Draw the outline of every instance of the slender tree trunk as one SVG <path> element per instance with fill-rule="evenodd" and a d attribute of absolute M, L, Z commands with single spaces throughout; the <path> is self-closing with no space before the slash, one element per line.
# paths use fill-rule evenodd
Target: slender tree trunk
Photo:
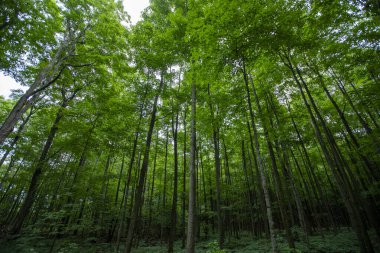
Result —
<path fill-rule="evenodd" d="M 178 180 L 178 142 L 177 138 L 178 132 L 178 123 L 179 113 L 178 102 L 176 105 L 176 110 L 175 119 L 174 116 L 172 118 L 172 128 L 173 142 L 174 164 L 174 172 L 173 193 L 172 205 L 171 214 L 171 220 L 170 233 L 168 247 L 168 253 L 172 253 L 173 252 L 174 242 L 176 238 L 177 213 L 177 202 Z M 174 115 L 174 109 L 173 111 L 173 115 Z"/>
<path fill-rule="evenodd" d="M 17 166 L 14 173 L 9 181 L 8 185 L 4 192 L 1 196 L 0 201 L 0 206 L 1 206 L 4 200 L 8 197 L 8 193 L 11 189 L 13 185 L 13 183 L 18 174 L 19 170 L 20 170 L 20 166 Z M 12 158 L 10 162 L 8 168 L 8 172 L 14 165 L 14 159 Z M 3 184 L 4 180 L 2 183 Z"/>
<path fill-rule="evenodd" d="M 269 223 L 269 228 L 272 250 L 273 253 L 277 253 L 278 251 L 275 232 L 274 229 L 274 222 L 272 212 L 271 201 L 269 195 L 269 190 L 267 185 L 267 181 L 264 169 L 264 164 L 261 155 L 260 146 L 260 142 L 259 142 L 257 129 L 255 124 L 254 115 L 252 108 L 249 87 L 248 76 L 245 68 L 245 64 L 243 61 L 243 74 L 245 85 L 247 97 L 248 104 L 253 132 L 255 147 L 256 154 L 258 163 L 258 167 L 260 174 L 262 187 L 264 192 L 264 197 L 266 206 L 268 223 Z"/>
<path fill-rule="evenodd" d="M 189 192 L 189 200 L 188 219 L 187 234 L 186 249 L 186 253 L 195 253 L 195 230 L 196 208 L 196 170 L 195 166 L 196 158 L 196 85 L 194 81 L 192 85 L 191 106 L 192 110 L 191 111 L 191 132 L 190 155 L 190 164 L 189 171 L 190 169 Z"/>
<path fill-rule="evenodd" d="M 361 146 L 359 142 L 353 132 L 343 112 L 340 108 L 339 106 L 332 96 L 325 83 L 321 74 L 317 68 L 318 67 L 312 66 L 308 63 L 307 63 L 309 67 L 310 68 L 315 72 L 319 79 L 325 93 L 334 107 L 338 114 L 351 140 L 355 147 L 355 151 L 364 162 L 364 163 L 376 181 L 380 181 L 380 176 L 376 165 L 369 158 L 365 156 L 361 150 Z"/>
<path fill-rule="evenodd" d="M 293 172 L 290 166 L 290 163 L 288 155 L 286 151 L 288 149 L 282 145 L 282 149 L 284 153 L 285 164 L 284 165 L 284 170 L 286 170 L 289 180 L 290 185 L 292 190 L 293 196 L 295 200 L 297 209 L 298 217 L 301 227 L 304 232 L 306 236 L 306 240 L 308 235 L 310 235 L 312 230 L 311 229 L 309 225 L 309 222 L 307 222 L 305 213 L 303 205 L 301 199 L 300 194 L 296 186 Z"/>
<path fill-rule="evenodd" d="M 355 106 L 351 98 L 351 97 L 347 91 L 343 82 L 333 70 L 332 69 L 332 74 L 336 82 L 336 84 L 346 100 L 348 101 L 351 107 L 357 116 L 360 122 L 368 135 L 370 135 L 371 134 L 373 130 L 366 121 L 364 113 L 360 112 L 359 111 L 356 105 Z M 376 119 L 368 109 L 368 108 L 363 109 L 365 110 L 368 115 L 371 119 L 375 127 L 379 129 L 379 125 L 377 123 Z M 360 96 L 353 83 L 349 83 L 355 92 L 358 97 L 360 97 Z M 362 103 L 366 104 L 366 100 L 362 98 L 360 98 L 360 103 Z"/>
<path fill-rule="evenodd" d="M 124 152 L 122 159 L 122 163 L 120 169 L 118 180 L 116 191 L 116 193 L 114 203 L 115 207 L 117 206 L 119 198 L 120 187 L 123 175 L 124 170 L 125 158 L 125 154 Z"/>
<path fill-rule="evenodd" d="M 280 212 L 283 223 L 285 228 L 288 244 L 290 248 L 295 248 L 294 239 L 292 235 L 289 220 L 288 221 L 289 214 L 285 204 L 285 195 L 289 195 L 287 187 L 284 186 L 279 174 L 276 159 L 271 141 L 269 137 L 268 128 L 266 123 L 264 117 L 259 100 L 256 89 L 254 83 L 250 74 L 248 74 L 251 82 L 254 97 L 258 111 L 259 116 L 260 116 L 266 142 L 271 160 L 272 168 L 272 172 L 275 183 L 275 185 L 279 202 Z"/>
<path fill-rule="evenodd" d="M 152 219 L 152 215 L 154 206 L 153 203 L 153 199 L 155 183 L 155 179 L 157 163 L 157 158 L 158 148 L 159 136 L 158 138 L 159 133 L 157 130 L 156 138 L 155 151 L 153 161 L 152 181 L 151 191 L 150 193 L 149 200 L 149 205 L 148 224 L 148 229 L 152 228 L 151 227 Z"/>
<path fill-rule="evenodd" d="M 133 143 L 132 152 L 130 160 L 128 167 L 127 177 L 127 181 L 125 182 L 124 189 L 122 205 L 121 217 L 117 235 L 117 243 L 116 252 L 119 252 L 120 242 L 120 240 L 125 221 L 125 217 L 127 212 L 127 202 L 128 200 L 130 183 L 132 178 L 132 171 L 137 149 L 138 140 L 140 135 L 140 126 L 143 115 L 144 104 L 143 103 L 140 110 L 140 114 L 138 122 L 136 131 L 134 135 L 134 139 Z"/>
<path fill-rule="evenodd" d="M 373 115 L 369 109 L 370 107 L 367 103 L 371 101 L 367 99 L 363 99 L 363 98 L 358 91 L 354 84 L 355 83 L 350 82 L 350 85 L 353 89 L 356 95 L 360 98 L 360 102 L 365 104 L 364 110 L 368 115 L 368 116 L 372 121 L 373 125 L 378 129 L 380 129 L 380 127 L 378 123 L 377 124 L 378 119 Z M 379 113 L 376 114 L 379 116 Z M 374 110 L 376 111 L 375 107 Z"/>
<path fill-rule="evenodd" d="M 121 183 L 123 175 L 125 160 L 125 154 L 123 154 L 121 167 L 120 168 L 118 180 L 115 197 L 114 204 L 114 209 L 116 210 L 118 205 L 119 195 Z M 115 230 L 117 226 L 118 221 L 118 217 L 114 218 L 116 217 L 112 216 L 111 224 L 109 226 L 108 237 L 107 242 L 111 242 L 111 241 L 114 236 Z M 122 208 L 121 209 L 120 207 L 119 212 L 121 212 Z M 123 198 L 122 201 L 123 203 Z"/>
<path fill-rule="evenodd" d="M 307 240 L 307 236 L 311 234 L 311 229 L 308 222 L 307 222 L 299 191 L 298 190 L 295 183 L 294 176 L 292 170 L 290 166 L 290 162 L 289 157 L 287 151 L 288 149 L 281 139 L 280 141 L 275 141 L 276 150 L 278 154 L 279 159 L 283 169 L 283 173 L 287 183 L 290 187 L 292 191 L 293 196 L 296 203 L 298 217 L 301 227 L 305 234 Z M 276 121 L 277 127 L 280 127 L 280 122 L 277 109 L 275 104 L 273 100 L 273 97 L 270 93 L 267 97 L 267 104 L 272 110 L 274 114 Z M 283 159 L 281 159 L 281 155 L 280 146 L 283 154 Z M 272 119 L 270 119 L 271 126 L 274 127 Z"/>
<path fill-rule="evenodd" d="M 220 158 L 219 135 L 219 128 L 218 124 L 215 119 L 214 114 L 213 106 L 211 102 L 210 83 L 208 86 L 209 105 L 213 129 L 213 133 L 214 155 L 215 166 L 216 180 L 216 200 L 217 216 L 219 236 L 219 247 L 222 248 L 224 243 L 225 238 L 224 224 L 222 215 L 221 204 L 222 200 L 221 202 L 220 171 Z"/>
<path fill-rule="evenodd" d="M 57 51 L 48 65 L 40 70 L 37 76 L 32 84 L 29 88 L 19 99 L 3 123 L 0 128 L 0 147 L 4 142 L 5 140 L 13 130 L 18 121 L 21 119 L 22 115 L 40 99 L 40 96 L 45 89 L 58 80 L 62 73 L 65 68 L 64 61 L 69 57 L 75 52 L 75 45 L 78 38 L 71 38 L 68 36 L 70 38 L 62 42 Z M 85 34 L 81 32 L 79 36 L 83 36 Z"/>
<path fill-rule="evenodd" d="M 351 98 L 345 88 L 341 80 L 336 76 L 336 84 L 338 88 L 341 92 L 350 105 L 352 109 L 355 113 L 359 120 L 359 121 L 365 130 L 368 136 L 369 135 L 371 134 L 373 130 L 369 125 L 362 114 L 357 108 L 354 104 Z"/>
<path fill-rule="evenodd" d="M 13 219 L 14 215 L 18 215 L 14 213 L 18 212 L 17 211 L 18 206 L 21 204 L 21 200 L 20 200 L 23 194 L 24 188 L 21 188 L 15 200 L 13 200 L 13 203 L 11 207 L 7 213 L 5 220 L 4 218 L 4 223 L 7 223 Z"/>
<path fill-rule="evenodd" d="M 138 183 L 135 194 L 135 198 L 131 216 L 130 224 L 129 224 L 126 242 L 125 247 L 125 253 L 129 253 L 131 252 L 133 236 L 135 231 L 135 228 L 140 210 L 142 206 L 143 195 L 143 191 L 145 179 L 148 169 L 150 148 L 152 136 L 156 118 L 158 99 L 161 93 L 163 86 L 164 86 L 163 73 L 161 73 L 161 79 L 157 93 L 154 99 L 154 101 L 149 128 L 146 141 L 144 156 L 140 172 Z"/>
<path fill-rule="evenodd" d="M 100 206 L 98 206 L 97 210 L 96 219 L 94 219 L 94 225 L 99 225 L 100 229 L 98 231 L 98 236 L 101 237 L 105 237 L 106 225 L 104 221 L 106 211 L 109 207 L 108 202 L 109 204 L 108 191 L 109 187 L 110 171 L 112 168 L 111 163 L 112 165 L 113 155 L 113 147 L 111 146 L 108 153 L 105 167 L 104 168 L 103 179 L 102 183 L 101 196 Z M 102 207 L 107 207 L 105 208 L 100 208 Z"/>
<path fill-rule="evenodd" d="M 326 125 L 325 121 L 321 116 L 317 107 L 303 78 L 302 77 L 301 72 L 297 66 L 294 67 L 288 55 L 285 54 L 283 59 L 284 63 L 288 66 L 291 71 L 300 91 L 303 100 L 311 118 L 316 134 L 318 140 L 336 181 L 339 190 L 348 212 L 352 226 L 358 237 L 360 248 L 362 253 L 373 253 L 374 251 L 359 210 L 357 206 L 355 206 L 355 202 L 358 198 L 353 191 L 347 177 L 345 169 L 345 163 L 338 149 L 334 139 Z M 322 136 L 322 133 L 319 128 L 317 121 L 307 100 L 303 89 L 305 89 L 307 95 L 328 139 L 327 146 Z M 326 148 L 330 146 L 330 151 Z M 301 78 L 301 81 L 297 78 Z"/>
<path fill-rule="evenodd" d="M 251 128 L 249 123 L 247 119 L 247 127 L 249 135 L 250 141 L 251 152 L 254 159 L 254 164 L 256 169 L 255 174 L 256 172 L 256 177 L 254 177 L 253 172 L 251 173 L 253 178 L 256 178 L 256 180 L 258 187 L 257 189 L 259 198 L 260 208 L 263 217 L 261 217 L 263 229 L 267 237 L 269 238 L 270 234 L 269 229 L 268 219 L 264 217 L 267 217 L 267 214 L 263 188 L 262 186 L 262 182 L 260 178 L 260 174 L 258 166 L 258 163 L 254 146 L 253 137 L 252 138 Z"/>
<path fill-rule="evenodd" d="M 288 111 L 290 115 L 293 127 L 297 134 L 298 139 L 299 139 L 304 156 L 302 156 L 302 152 L 300 151 L 302 157 L 306 166 L 306 171 L 311 181 L 311 187 L 317 200 L 317 202 L 321 202 L 324 206 L 325 210 L 328 214 L 328 223 L 326 224 L 332 225 L 335 230 L 336 226 L 336 223 L 332 216 L 330 205 L 323 190 L 318 178 L 315 173 L 315 169 L 311 162 L 303 139 L 291 113 L 289 105 L 288 106 Z M 299 168 L 298 162 L 293 154 L 293 156 L 296 164 L 296 168 Z M 319 222 L 317 217 L 316 219 L 317 223 Z M 309 191 L 309 186 L 306 191 Z M 289 150 L 293 153 L 292 149 Z M 307 185 L 304 183 L 305 187 Z M 322 160 L 323 162 L 323 157 Z M 313 198 L 308 198 L 311 199 Z M 313 202 L 312 203 L 314 206 Z"/>
<path fill-rule="evenodd" d="M 360 240 L 361 251 L 366 252 L 374 252 L 372 244 L 370 239 L 362 216 L 357 206 L 357 201 L 362 202 L 360 197 L 354 191 L 347 177 L 346 172 L 350 175 L 351 171 L 343 157 L 335 141 L 335 140 L 318 110 L 311 94 L 308 87 L 303 79 L 299 68 L 296 65 L 296 72 L 300 78 L 307 95 L 316 114 L 328 139 L 328 143 L 330 144 L 333 158 L 333 163 L 337 170 L 336 178 L 340 187 L 351 220 L 353 226 L 358 235 L 360 234 L 359 240 Z"/>
<path fill-rule="evenodd" d="M 163 194 L 162 203 L 162 210 L 163 210 L 162 214 L 166 215 L 166 198 L 167 192 L 166 194 L 167 184 L 167 170 L 168 152 L 168 148 L 169 136 L 168 129 L 166 129 L 165 148 L 164 168 L 164 175 L 163 182 L 164 186 L 162 196 Z M 163 216 L 161 220 L 161 226 L 160 233 L 161 242 L 162 242 L 167 239 L 167 223 Z"/>
<path fill-rule="evenodd" d="M 255 234 L 254 217 L 253 204 L 251 192 L 251 188 L 247 171 L 246 157 L 245 152 L 245 147 L 243 139 L 242 142 L 241 146 L 242 152 L 242 159 L 243 169 L 246 181 L 248 192 L 248 201 L 250 214 L 251 230 L 253 237 Z"/>
<path fill-rule="evenodd" d="M 202 222 L 200 214 L 201 214 L 201 205 L 197 203 L 201 200 L 201 190 L 200 176 L 199 169 L 200 161 L 199 156 L 201 149 L 197 147 L 195 155 L 196 155 L 195 175 L 196 184 L 196 197 L 195 222 L 194 228 L 196 237 L 196 240 L 200 240 L 201 233 L 201 222 Z M 203 144 L 202 143 L 200 139 L 199 142 L 199 147 Z"/>
<path fill-rule="evenodd" d="M 20 233 L 23 224 L 35 200 L 39 180 L 47 160 L 48 153 L 53 143 L 54 138 L 58 130 L 58 125 L 62 118 L 64 109 L 68 104 L 68 103 L 73 97 L 69 99 L 64 98 L 64 99 L 57 113 L 53 124 L 50 129 L 47 139 L 45 143 L 41 154 L 37 162 L 25 199 L 17 215 L 14 219 L 10 232 L 13 234 L 17 234 Z"/>
<path fill-rule="evenodd" d="M 203 159 L 203 155 L 201 151 L 201 145 L 199 144 L 198 154 L 200 162 L 201 170 L 201 174 L 202 180 L 201 178 L 202 186 L 203 187 L 198 187 L 201 192 L 202 190 L 203 194 L 203 199 L 204 213 L 207 215 L 204 215 L 204 226 L 205 240 L 208 240 L 209 230 L 209 220 L 207 198 L 206 183 L 204 167 Z M 201 212 L 202 214 L 202 209 Z"/>
<path fill-rule="evenodd" d="M 231 175 L 229 164 L 228 154 L 227 149 L 224 138 L 222 136 L 223 146 L 224 157 L 225 169 L 225 174 L 226 182 L 229 186 L 230 185 L 232 184 Z"/>
<path fill-rule="evenodd" d="M 4 185 L 8 179 L 12 169 L 13 169 L 15 161 L 15 159 L 16 158 L 12 157 L 11 158 L 8 165 L 6 170 L 0 181 L 0 191 L 3 192 L 4 187 L 5 189 Z M 0 204 L 1 204 L 3 199 L 6 194 L 7 191 L 5 191 L 5 192 L 0 200 Z M 8 186 L 10 185 L 12 184 L 8 184 Z"/>
<path fill-rule="evenodd" d="M 29 112 L 26 118 L 22 120 L 22 122 L 18 128 L 16 135 L 13 139 L 6 151 L 2 157 L 0 161 L 0 169 L 1 167 L 8 156 L 20 138 L 21 136 L 21 134 L 25 126 L 26 125 L 33 114 L 34 112 L 34 108 L 32 107 Z"/>
<path fill-rule="evenodd" d="M 185 106 L 184 111 L 183 121 L 184 129 L 183 152 L 183 166 L 182 187 L 182 195 L 181 193 L 182 199 L 182 212 L 181 219 L 182 239 L 182 243 L 181 248 L 183 249 L 185 248 L 186 236 L 185 229 L 186 231 L 185 222 L 186 202 L 186 183 L 187 165 L 187 161 L 186 156 L 187 158 L 187 151 L 186 153 L 187 147 L 187 123 L 186 119 L 187 113 L 187 109 Z"/>
<path fill-rule="evenodd" d="M 73 178 L 72 182 L 71 180 L 71 185 L 68 191 L 70 193 L 66 201 L 66 206 L 68 206 L 68 209 L 66 210 L 67 214 L 62 220 L 63 225 L 66 226 L 68 225 L 71 215 L 71 213 L 73 206 L 69 204 L 73 204 L 74 202 L 73 196 L 74 194 L 74 189 L 76 186 L 78 174 L 81 169 L 85 166 L 86 161 L 86 157 L 87 145 L 85 145 L 81 154 L 81 158 L 80 156 L 78 167 L 77 165 Z"/>
<path fill-rule="evenodd" d="M 225 183 L 230 186 L 232 185 L 231 174 L 229 163 L 229 158 L 227 150 L 226 143 L 225 139 L 222 136 L 223 148 L 224 155 L 223 157 L 224 161 L 225 173 Z M 232 213 L 231 211 L 227 209 L 225 212 L 225 228 L 227 232 L 228 230 L 228 240 L 230 243 L 231 234 L 233 226 L 234 221 L 232 218 Z M 225 206 L 230 206 L 231 202 L 226 196 L 225 202 Z"/>

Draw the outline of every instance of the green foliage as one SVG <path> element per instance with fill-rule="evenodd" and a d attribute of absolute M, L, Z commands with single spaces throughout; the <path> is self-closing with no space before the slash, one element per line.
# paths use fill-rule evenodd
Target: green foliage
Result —
<path fill-rule="evenodd" d="M 227 253 L 227 251 L 223 249 L 220 249 L 217 241 L 212 241 L 214 242 L 210 242 L 207 246 L 207 250 L 206 253 Z"/>
<path fill-rule="evenodd" d="M 51 47 L 56 43 L 54 36 L 57 32 L 62 32 L 62 17 L 59 12 L 59 9 L 55 1 L 49 0 L 25 0 L 21 1 L 13 0 L 3 1 L 0 8 L 0 44 L 2 45 L 0 51 L 0 70 L 9 73 L 17 74 L 17 71 L 23 70 L 26 66 L 37 62 L 48 55 Z"/>
<path fill-rule="evenodd" d="M 7 100 L 2 96 L 0 96 L 0 122 L 2 122 L 9 113 L 13 105 L 13 101 L 11 100 Z"/>
<path fill-rule="evenodd" d="M 54 239 L 49 239 L 29 234 L 29 235 L 5 243 L 0 250 L 0 253 L 6 253 L 11 252 L 19 253 L 36 252 L 41 253 L 48 252 L 54 243 L 54 252 L 67 253 L 77 253 L 81 252 L 85 253 L 100 252 L 109 253 L 114 252 L 115 244 L 99 243 L 94 244 L 90 242 L 65 239 L 58 239 L 54 242 Z M 307 242 L 303 242 L 297 241 L 295 250 L 289 248 L 286 242 L 279 238 L 280 246 L 279 244 L 280 252 L 299 253 L 316 253 L 320 252 L 333 253 L 345 253 L 358 252 L 358 245 L 354 233 L 348 229 L 341 229 L 338 233 L 326 232 L 322 235 L 316 235 L 309 237 Z M 231 253 L 236 252 L 243 253 L 247 252 L 258 253 L 270 252 L 270 243 L 268 239 L 253 240 L 250 236 L 245 234 L 239 239 L 235 239 L 231 238 L 225 245 L 225 249 L 221 250 L 218 245 L 217 241 L 213 239 L 206 241 L 200 241 L 197 245 L 197 252 L 218 253 Z M 150 243 L 141 242 L 139 248 L 134 249 L 134 253 L 167 252 L 166 247 Z M 185 252 L 180 247 L 180 241 L 175 243 L 174 252 Z M 87 241 L 91 241 L 89 237 Z"/>
<path fill-rule="evenodd" d="M 272 1 L 215 0 L 211 1 L 151 0 L 140 21 L 134 26 L 126 27 L 127 17 L 120 1 L 98 0 L 35 0 L 9 0 L 0 7 L 0 70 L 12 74 L 29 87 L 37 83 L 35 100 L 28 98 L 23 103 L 32 103 L 34 112 L 23 130 L 21 121 L 16 122 L 0 153 L 4 160 L 0 168 L 0 231 L 11 226 L 25 200 L 43 150 L 47 152 L 37 182 L 37 191 L 22 230 L 29 233 L 14 241 L 4 242 L 4 250 L 19 252 L 43 252 L 54 246 L 56 252 L 79 252 L 114 251 L 115 245 L 102 242 L 115 240 L 120 235 L 122 244 L 128 228 L 143 159 L 149 153 L 149 168 L 144 183 L 144 203 L 135 235 L 141 236 L 138 252 L 166 252 L 166 247 L 157 243 L 167 242 L 170 229 L 176 228 L 176 238 L 186 236 L 189 152 L 190 148 L 190 87 L 195 83 L 197 91 L 196 119 L 197 147 L 197 213 L 200 238 L 196 245 L 198 252 L 269 252 L 267 208 L 257 158 L 261 155 L 278 246 L 281 252 L 343 252 L 358 251 L 360 246 L 353 232 L 347 229 L 334 234 L 325 230 L 345 226 L 358 214 L 357 220 L 367 220 L 370 227 L 379 207 L 380 188 L 378 166 L 380 162 L 379 143 L 380 73 L 378 51 L 378 18 L 372 2 L 348 1 Z M 226 246 L 221 250 L 211 232 L 216 229 L 218 221 L 216 185 L 220 179 L 221 210 L 226 234 Z M 150 150 L 146 147 L 148 130 L 154 102 L 161 80 L 164 87 L 158 101 L 157 115 Z M 18 94 L 9 99 L 0 97 L 0 124 L 6 119 L 22 94 Z M 178 138 L 179 172 L 176 179 L 174 172 L 174 124 L 178 113 Z M 177 223 L 171 228 L 174 179 L 178 183 L 176 212 Z M 220 148 L 221 174 L 217 179 L 215 164 L 216 145 Z M 288 228 L 297 249 L 290 249 L 286 233 L 278 228 Z M 303 213 L 310 231 L 318 231 L 317 235 L 307 236 L 307 229 L 300 227 Z M 57 130 L 50 146 L 45 150 L 48 136 L 52 129 Z M 75 94 L 73 98 L 63 109 L 64 95 Z M 181 252 L 180 243 L 176 241 L 175 252 Z M 54 125 L 58 115 L 59 123 Z"/>

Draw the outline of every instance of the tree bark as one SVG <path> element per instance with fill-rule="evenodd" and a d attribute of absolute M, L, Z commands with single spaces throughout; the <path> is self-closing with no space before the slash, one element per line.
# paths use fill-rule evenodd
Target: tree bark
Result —
<path fill-rule="evenodd" d="M 353 191 L 347 177 L 345 170 L 345 165 L 337 147 L 335 141 L 326 125 L 324 119 L 322 118 L 310 92 L 304 80 L 298 67 L 293 65 L 289 55 L 285 54 L 283 56 L 283 62 L 288 66 L 299 89 L 303 100 L 311 118 L 318 142 L 319 142 L 331 170 L 337 183 L 338 188 L 348 212 L 352 226 L 358 238 L 361 252 L 364 253 L 374 253 L 373 247 L 367 232 L 360 213 L 357 206 L 355 206 L 355 202 L 358 198 Z M 327 144 L 323 138 L 321 130 L 320 130 L 315 117 L 305 95 L 304 89 L 318 118 L 327 137 Z M 330 152 L 328 149 L 330 146 Z"/>
<path fill-rule="evenodd" d="M 287 187 L 283 183 L 278 171 L 278 169 L 272 143 L 270 139 L 267 125 L 264 118 L 260 103 L 254 83 L 250 74 L 248 74 L 252 85 L 253 94 L 261 121 L 264 133 L 264 135 L 267 145 L 272 166 L 272 174 L 275 182 L 275 186 L 279 202 L 280 212 L 282 220 L 283 221 L 286 233 L 286 237 L 288 242 L 289 247 L 295 249 L 294 239 L 292 235 L 289 220 L 288 221 L 289 214 L 285 204 L 285 196 L 289 195 Z"/>
<path fill-rule="evenodd" d="M 172 127 L 173 143 L 174 167 L 174 171 L 173 194 L 171 214 L 171 220 L 170 233 L 168 247 L 168 253 L 173 253 L 174 243 L 176 236 L 177 214 L 177 198 L 178 192 L 177 194 L 178 188 L 178 137 L 178 128 L 179 120 L 178 122 L 179 114 L 179 110 L 178 105 L 179 107 L 178 101 L 176 105 L 176 109 L 175 118 L 173 115 L 172 120 Z M 174 110 L 172 110 L 172 114 L 174 115 Z"/>
<path fill-rule="evenodd" d="M 196 85 L 194 81 L 192 85 L 191 106 L 191 131 L 190 154 L 190 164 L 189 168 L 190 172 L 189 187 L 189 200 L 188 219 L 187 234 L 186 249 L 186 253 L 195 253 L 195 230 L 196 208 L 196 167 L 195 169 L 196 163 L 196 104 Z"/>
<path fill-rule="evenodd" d="M 2 157 L 0 161 L 0 169 L 1 167 L 8 156 L 20 138 L 21 136 L 21 134 L 25 126 L 26 125 L 33 114 L 34 112 L 34 108 L 32 107 L 29 112 L 26 118 L 22 120 L 22 122 L 18 128 L 16 135 L 13 139 L 6 151 Z"/>
<path fill-rule="evenodd" d="M 32 106 L 33 106 L 45 89 L 58 80 L 66 66 L 64 63 L 66 59 L 72 55 L 75 51 L 75 47 L 76 43 L 79 38 L 70 38 L 62 42 L 57 51 L 48 65 L 40 70 L 31 86 L 29 88 L 19 99 L 3 123 L 0 128 L 0 147 L 4 142 L 5 140 L 13 130 L 15 126 L 25 112 Z M 79 36 L 83 36 L 85 34 L 81 32 Z"/>
<path fill-rule="evenodd" d="M 273 253 L 277 253 L 278 251 L 275 232 L 274 229 L 274 222 L 272 212 L 271 201 L 269 195 L 269 190 L 267 185 L 267 181 L 264 169 L 264 164 L 261 155 L 260 146 L 260 142 L 259 142 L 257 129 L 255 124 L 254 115 L 251 102 L 249 87 L 248 77 L 245 66 L 245 64 L 243 61 L 243 74 L 245 85 L 250 116 L 254 139 L 255 149 L 256 154 L 258 163 L 258 169 L 260 174 L 261 182 L 264 193 L 264 197 L 266 206 L 267 216 L 269 228 L 272 250 Z"/>
<path fill-rule="evenodd" d="M 222 214 L 221 205 L 222 199 L 221 201 L 220 172 L 220 157 L 219 134 L 219 128 L 218 124 L 215 119 L 213 106 L 211 100 L 210 84 L 208 84 L 209 107 L 210 111 L 213 131 L 214 156 L 215 167 L 216 189 L 216 198 L 217 218 L 219 235 L 219 239 L 218 243 L 220 248 L 223 248 L 223 246 L 225 238 L 224 224 Z"/>
<path fill-rule="evenodd" d="M 241 141 L 242 161 L 243 169 L 247 186 L 248 192 L 248 201 L 250 214 L 251 230 L 253 236 L 255 235 L 254 216 L 253 206 L 253 202 L 252 198 L 250 182 L 247 171 L 246 156 L 244 141 L 243 140 Z"/>
<path fill-rule="evenodd" d="M 135 194 L 135 198 L 131 216 L 130 224 L 129 225 L 128 230 L 125 247 L 125 253 L 131 253 L 132 243 L 139 212 L 142 206 L 143 195 L 143 191 L 145 179 L 148 169 L 150 149 L 153 132 L 154 127 L 156 118 L 158 99 L 164 86 L 163 73 L 161 73 L 161 78 L 158 90 L 154 100 L 150 123 L 146 141 L 143 161 L 141 167 L 138 183 Z"/>
<path fill-rule="evenodd" d="M 10 231 L 12 234 L 16 234 L 20 233 L 23 224 L 33 204 L 34 203 L 39 181 L 45 165 L 47 161 L 47 157 L 52 144 L 56 134 L 58 130 L 58 125 L 64 115 L 64 110 L 67 106 L 69 101 L 75 96 L 75 92 L 71 97 L 67 98 L 63 95 L 63 101 L 57 113 L 53 124 L 50 129 L 47 139 L 45 143 L 41 154 L 37 162 L 25 199 L 18 213 L 14 219 Z"/>
<path fill-rule="evenodd" d="M 144 104 L 141 105 L 139 120 L 138 121 L 138 122 L 136 131 L 134 135 L 134 139 L 133 143 L 132 152 L 130 160 L 128 167 L 127 178 L 127 180 L 124 185 L 124 189 L 122 202 L 121 207 L 122 208 L 121 213 L 121 217 L 117 235 L 116 245 L 116 252 L 119 252 L 121 233 L 122 235 L 122 230 L 125 222 L 125 218 L 127 210 L 127 204 L 129 193 L 129 189 L 132 176 L 132 171 L 137 149 L 138 140 L 140 135 L 140 126 L 143 115 Z"/>
<path fill-rule="evenodd" d="M 186 160 L 187 154 L 187 127 L 187 123 L 186 119 L 187 113 L 187 109 L 185 106 L 184 110 L 183 123 L 184 129 L 183 150 L 183 166 L 182 187 L 182 195 L 181 193 L 182 199 L 182 210 L 181 221 L 182 239 L 182 243 L 181 248 L 183 249 L 185 248 L 186 238 L 186 234 L 185 229 L 186 231 L 185 222 L 186 202 L 186 184 L 187 158 Z"/>

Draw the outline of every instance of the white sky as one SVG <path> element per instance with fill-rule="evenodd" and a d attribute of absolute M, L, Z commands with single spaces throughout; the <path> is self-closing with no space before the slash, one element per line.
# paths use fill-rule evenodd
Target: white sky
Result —
<path fill-rule="evenodd" d="M 132 25 L 133 24 L 134 24 L 138 21 L 139 21 L 141 17 L 141 13 L 149 4 L 149 0 L 124 0 L 123 2 L 125 10 L 127 11 L 131 18 Z M 0 72 L 0 96 L 9 97 L 10 94 L 12 89 L 18 89 L 23 88 L 25 91 L 25 87 L 23 87 L 17 83 L 14 79 L 8 76 L 4 76 L 4 74 Z"/>
<path fill-rule="evenodd" d="M 0 96 L 9 97 L 9 96 L 11 93 L 11 89 L 18 89 L 22 87 L 12 78 L 8 76 L 4 76 L 3 73 L 0 72 Z"/>
<path fill-rule="evenodd" d="M 124 7 L 125 9 L 131 17 L 131 20 L 133 24 L 136 24 L 138 20 L 139 21 L 141 17 L 140 15 L 143 10 L 147 7 L 149 6 L 149 0 L 123 0 Z"/>

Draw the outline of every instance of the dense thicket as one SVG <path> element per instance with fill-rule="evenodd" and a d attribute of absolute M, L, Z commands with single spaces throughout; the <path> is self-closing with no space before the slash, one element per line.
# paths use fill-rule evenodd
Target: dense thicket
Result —
<path fill-rule="evenodd" d="M 26 87 L 26 92 L 18 91 L 9 99 L 0 97 L 0 173 L 0 219 L 2 243 L 21 233 L 38 233 L 54 240 L 67 237 L 82 238 L 100 242 L 116 242 L 116 251 L 131 252 L 142 240 L 168 242 L 168 252 L 173 252 L 174 241 L 180 240 L 188 253 L 194 252 L 194 242 L 217 234 L 220 248 L 232 237 L 238 238 L 243 232 L 249 232 L 253 239 L 270 238 L 272 252 L 279 252 L 278 240 L 285 238 L 290 249 L 294 249 L 296 241 L 308 241 L 309 236 L 348 226 L 355 232 L 361 252 L 376 252 L 375 242 L 380 239 L 380 170 L 380 61 L 379 48 L 380 30 L 378 1 L 335 1 L 151 0 L 142 20 L 130 27 L 121 2 L 102 0 L 71 1 L 25 0 L 2 3 L 0 17 L 0 70 L 12 76 Z"/>

